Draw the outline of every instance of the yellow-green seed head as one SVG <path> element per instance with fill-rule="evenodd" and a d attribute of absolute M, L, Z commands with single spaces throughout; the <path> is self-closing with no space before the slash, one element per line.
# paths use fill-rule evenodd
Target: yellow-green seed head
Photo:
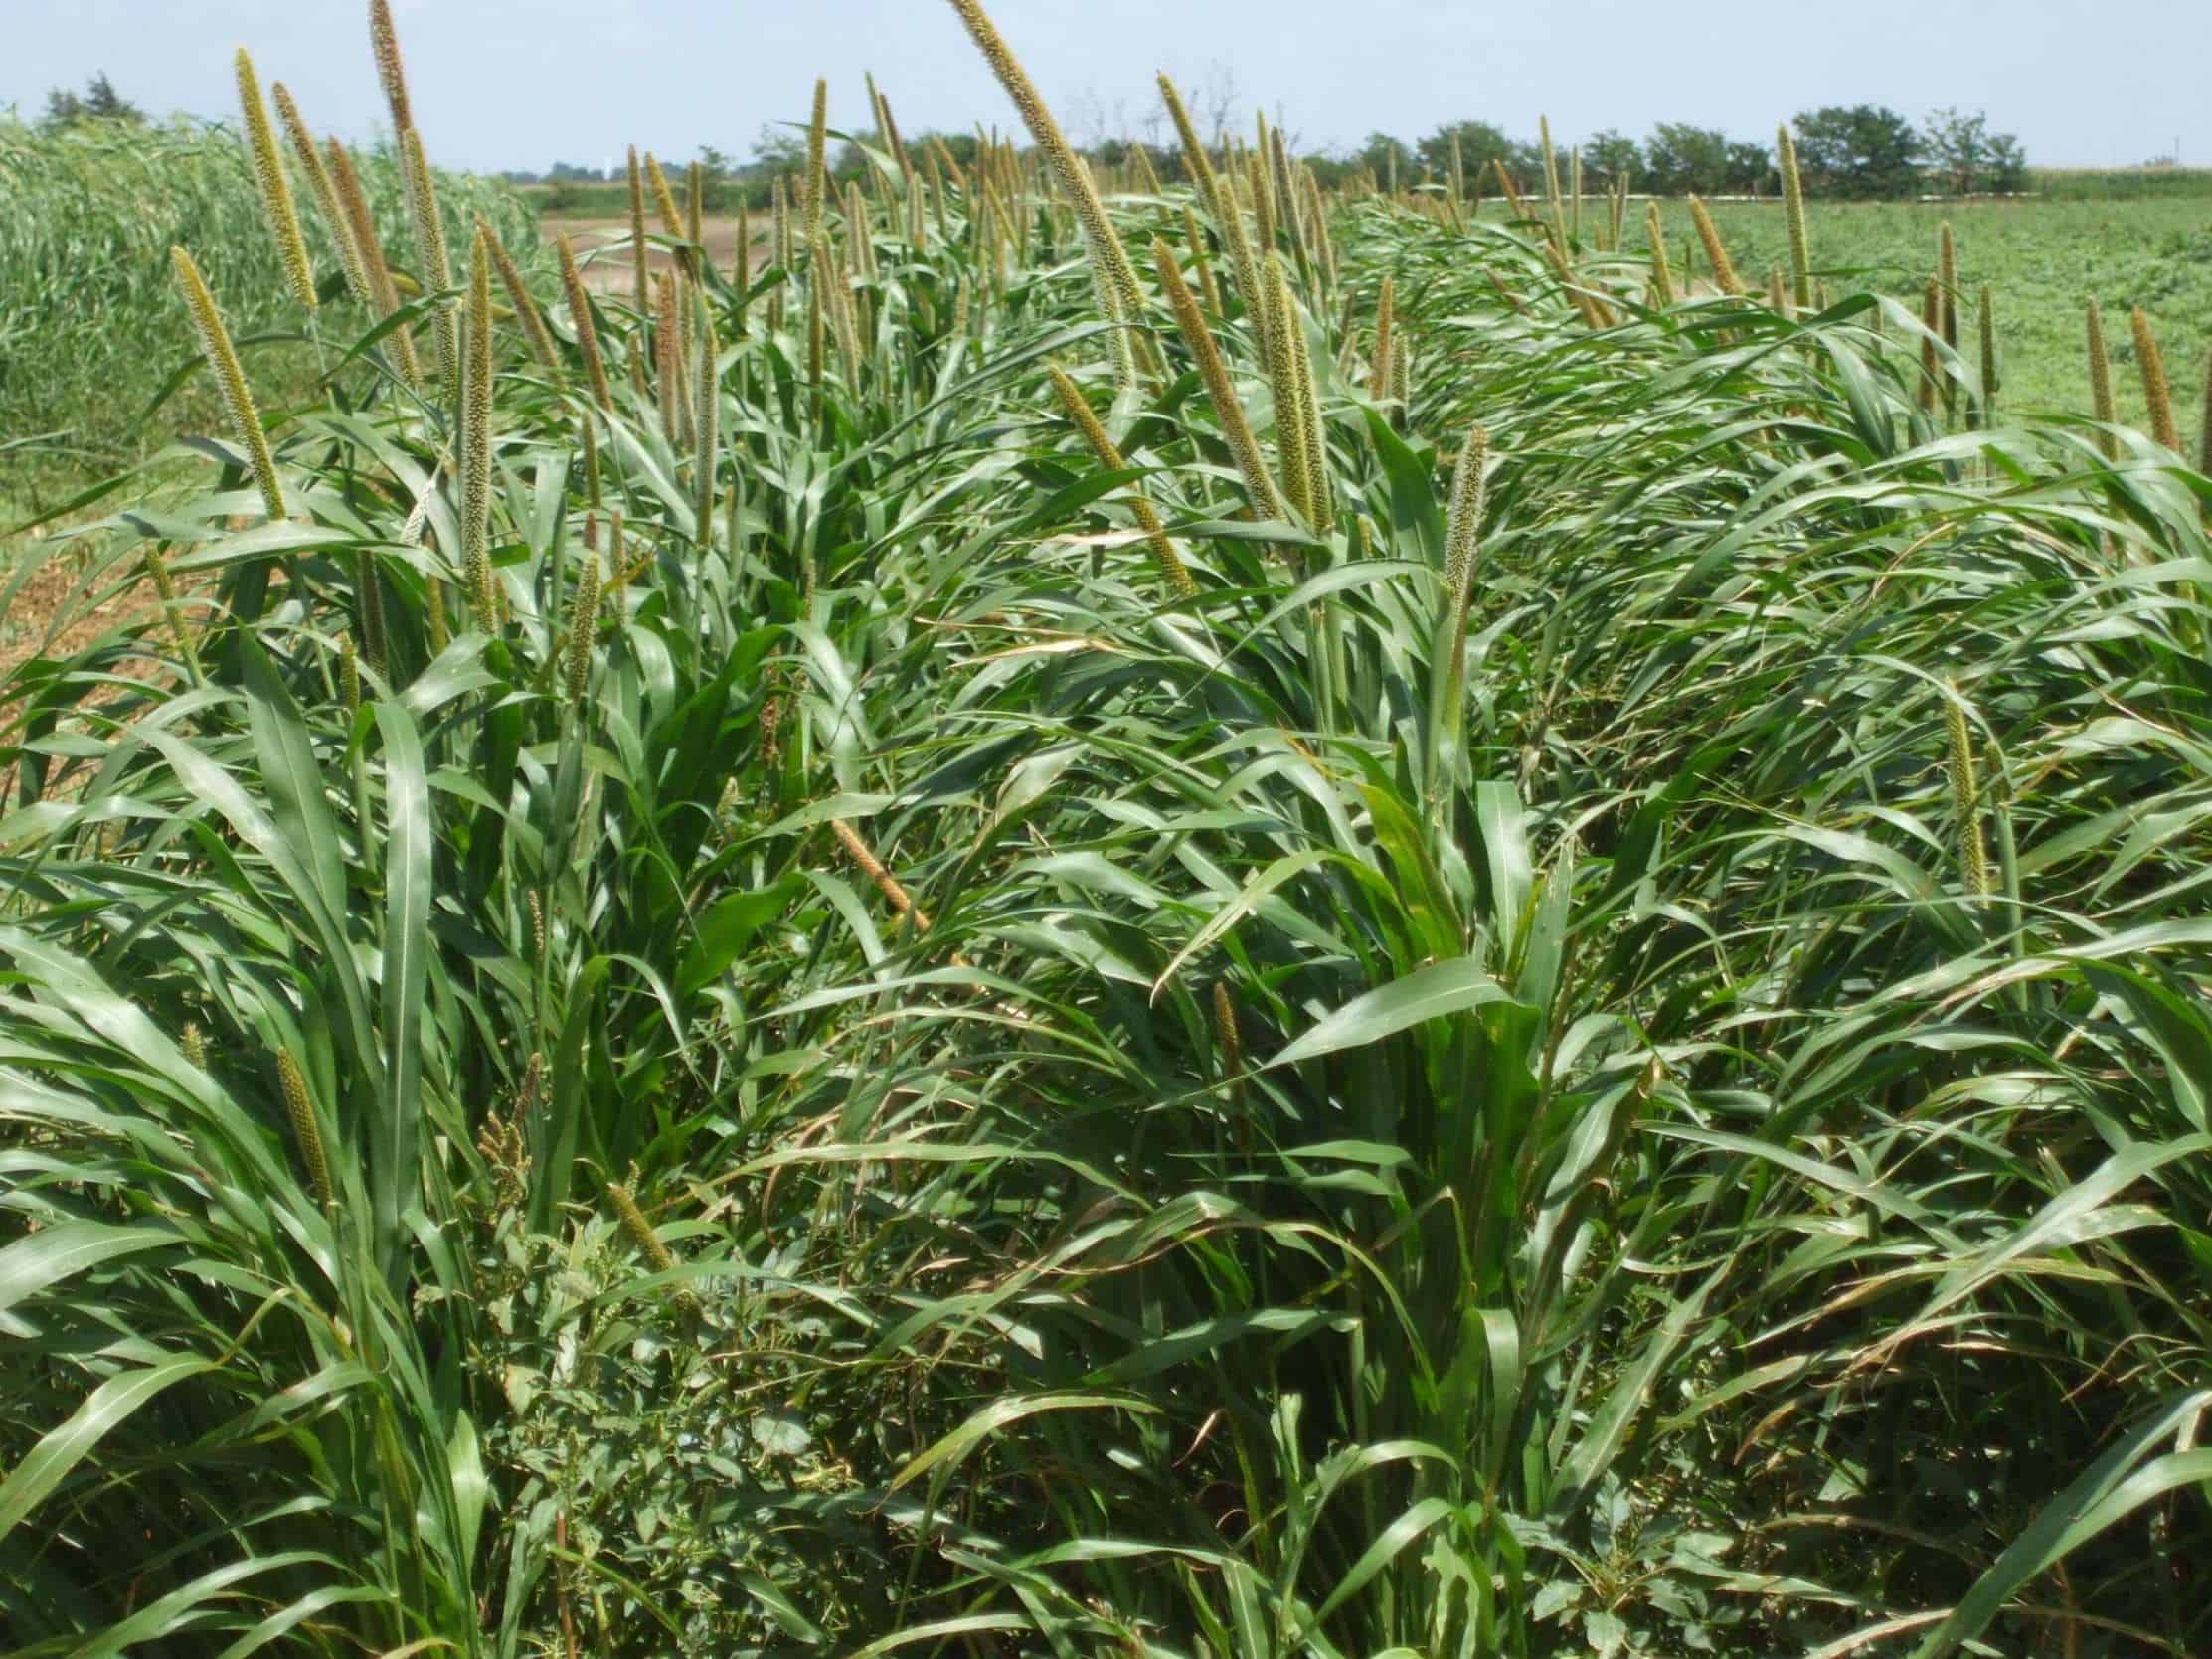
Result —
<path fill-rule="evenodd" d="M 1226 980 L 1216 980 L 1212 993 L 1213 1010 L 1217 1041 L 1224 1078 L 1234 1082 L 1243 1077 L 1244 1065 L 1240 1032 L 1234 1000 Z"/>
<path fill-rule="evenodd" d="M 1172 81 L 1164 71 L 1157 74 L 1157 82 L 1161 96 L 1181 143 L 1186 169 L 1198 191 L 1201 201 L 1219 225 L 1225 216 L 1219 183 L 1209 156 L 1184 103 Z"/>
<path fill-rule="evenodd" d="M 1027 126 L 1074 206 L 1107 306 L 1107 317 L 1125 342 L 1125 329 L 1144 313 L 1143 297 L 1127 254 L 1086 166 L 1068 142 L 1026 73 L 977 0 L 949 0 Z M 1117 373 L 1127 382 L 1134 372 L 1123 360 L 1124 345 L 1116 356 Z"/>
<path fill-rule="evenodd" d="M 597 552 L 588 556 L 578 581 L 572 605 L 565 663 L 567 696 L 571 707 L 581 707 L 588 688 L 601 592 L 601 569 Z"/>
<path fill-rule="evenodd" d="M 2131 328 L 2154 441 L 2177 454 L 2181 446 L 2169 385 L 2160 350 L 2144 308 L 2136 305 L 2131 312 Z"/>
<path fill-rule="evenodd" d="M 236 81 L 257 192 L 294 300 L 311 311 L 317 304 L 313 276 L 290 188 L 250 55 L 242 46 L 235 55 Z"/>
<path fill-rule="evenodd" d="M 1657 202 L 1649 202 L 1647 206 L 1647 236 L 1650 251 L 1650 270 L 1654 304 L 1662 310 L 1676 304 L 1677 296 L 1668 260 L 1662 219 Z"/>
<path fill-rule="evenodd" d="M 271 85 L 271 97 L 288 140 L 309 183 L 319 213 L 334 249 L 349 293 L 359 304 L 374 305 L 374 296 L 346 210 L 316 142 L 286 87 L 280 82 Z"/>
<path fill-rule="evenodd" d="M 676 280 L 671 276 L 656 276 L 654 284 L 655 301 L 653 346 L 655 381 L 663 429 L 672 443 L 678 439 L 678 412 L 683 371 Z"/>
<path fill-rule="evenodd" d="M 425 578 L 425 625 L 430 651 L 433 656 L 441 654 L 450 643 L 450 629 L 443 597 L 444 583 L 435 577 Z"/>
<path fill-rule="evenodd" d="M 489 253 L 481 232 L 472 241 L 469 283 L 463 315 L 462 408 L 459 454 L 462 501 L 460 532 L 463 566 L 479 630 L 494 635 L 500 627 L 496 581 L 489 558 L 489 521 L 491 496 L 493 386 Z"/>
<path fill-rule="evenodd" d="M 380 319 L 388 318 L 399 309 L 399 297 L 393 284 L 376 225 L 349 151 L 333 137 L 325 145 L 330 177 L 358 252 L 374 311 Z M 410 387 L 420 383 L 420 367 L 408 329 L 397 326 L 385 336 L 394 367 Z"/>
<path fill-rule="evenodd" d="M 664 171 L 654 155 L 649 150 L 644 157 L 645 174 L 652 193 L 655 209 L 661 221 L 664 232 L 672 239 L 681 240 L 685 237 L 685 228 L 671 187 Z"/>
<path fill-rule="evenodd" d="M 364 549 L 357 551 L 355 558 L 355 585 L 364 655 L 371 668 L 380 675 L 387 671 L 387 637 L 378 560 L 375 553 Z"/>
<path fill-rule="evenodd" d="M 1313 493 L 1309 467 L 1310 444 L 1300 424 L 1304 407 L 1298 376 L 1298 356 L 1292 336 L 1300 326 L 1279 254 L 1270 252 L 1261 278 L 1267 298 L 1264 322 L 1271 382 L 1274 395 L 1277 460 L 1288 504 L 1310 523 L 1313 513 Z"/>
<path fill-rule="evenodd" d="M 609 1198 L 623 1229 L 656 1272 L 665 1272 L 674 1268 L 676 1263 L 671 1253 L 662 1243 L 625 1185 L 609 1182 L 607 1188 Z"/>
<path fill-rule="evenodd" d="M 1963 704 L 1955 685 L 1945 700 L 1948 741 L 1948 776 L 1951 787 L 1962 874 L 1968 892 L 1978 899 L 1994 893 L 1994 882 L 1980 822 L 1979 792 L 1971 732 Z"/>
<path fill-rule="evenodd" d="M 1179 329 L 1198 368 L 1202 382 L 1246 489 L 1253 513 L 1262 520 L 1280 517 L 1280 497 L 1269 472 L 1228 367 L 1191 291 L 1181 277 L 1171 247 L 1161 238 L 1153 244 L 1155 267 Z"/>
<path fill-rule="evenodd" d="M 826 191 L 826 132 L 828 93 L 826 79 L 818 78 L 814 88 L 811 120 L 809 127 L 803 203 L 804 231 L 810 249 L 821 233 Z"/>
<path fill-rule="evenodd" d="M 1744 289 L 1718 229 L 1701 199 L 1693 193 L 1688 199 L 1693 221 L 1704 249 L 1715 286 L 1724 294 L 1732 296 L 1741 295 Z"/>
<path fill-rule="evenodd" d="M 1489 439 L 1485 427 L 1471 427 L 1455 465 L 1445 551 L 1446 558 L 1445 584 L 1462 609 L 1470 586 L 1478 553 L 1481 526 L 1486 500 L 1486 473 Z"/>
<path fill-rule="evenodd" d="M 694 346 L 696 357 L 693 387 L 696 403 L 692 413 L 696 527 L 696 539 L 703 549 L 711 544 L 713 536 L 713 508 L 719 456 L 720 385 L 717 376 L 719 349 L 711 311 L 702 299 L 694 299 Z"/>
<path fill-rule="evenodd" d="M 206 360 L 231 422 L 233 434 L 245 453 L 270 520 L 283 520 L 287 515 L 286 504 L 265 432 L 227 329 L 207 284 L 189 253 L 179 246 L 171 249 L 172 264 Z"/>
<path fill-rule="evenodd" d="M 1334 497 L 1326 451 L 1326 435 L 1319 405 L 1318 386 L 1310 358 L 1307 333 L 1285 280 L 1282 299 L 1288 314 L 1290 339 L 1294 363 L 1293 386 L 1300 405 L 1297 427 L 1306 445 L 1305 469 L 1309 494 L 1308 518 L 1315 534 L 1325 534 L 1333 527 Z"/>
<path fill-rule="evenodd" d="M 440 292 L 453 286 L 443 223 L 436 197 L 434 180 L 417 131 L 410 126 L 400 134 L 402 170 L 413 223 L 419 268 L 425 288 Z M 460 373 L 458 331 L 450 303 L 441 301 L 431 315 L 438 350 L 441 376 L 448 392 L 457 385 Z"/>
<path fill-rule="evenodd" d="M 2206 383 L 2198 470 L 2208 476 L 2212 476 L 2212 354 L 2208 354 L 2206 365 Z"/>
<path fill-rule="evenodd" d="M 1778 127 L 1778 153 L 1784 191 L 1792 275 L 1792 296 L 1796 308 L 1810 307 L 1813 298 L 1810 269 L 1808 228 L 1796 147 L 1788 126 Z"/>
<path fill-rule="evenodd" d="M 1929 277 L 1924 286 L 1922 320 L 1923 324 L 1921 374 L 1918 390 L 1920 408 L 1933 413 L 1939 394 L 1939 377 L 1941 366 L 1938 347 L 1941 336 L 1944 304 L 1941 283 L 1936 277 Z"/>
<path fill-rule="evenodd" d="M 277 1059 L 281 1096 L 297 1149 L 304 1165 L 315 1199 L 327 1210 L 333 1202 L 333 1192 L 324 1142 L 303 1073 L 291 1052 L 279 1049 Z"/>
<path fill-rule="evenodd" d="M 613 402 L 602 356 L 599 350 L 588 294 L 576 259 L 572 242 L 565 232 L 556 239 L 563 282 L 579 353 L 584 363 L 595 401 L 603 411 L 612 412 Z"/>
<path fill-rule="evenodd" d="M 636 310 L 643 314 L 649 297 L 649 263 L 645 226 L 643 178 L 636 146 L 631 144 L 627 150 L 627 196 Z"/>
<path fill-rule="evenodd" d="M 1395 277 L 1386 273 L 1381 284 L 1374 329 L 1374 349 L 1369 371 L 1368 385 L 1371 396 L 1387 397 L 1395 340 Z"/>
<path fill-rule="evenodd" d="M 488 221 L 478 216 L 475 222 L 476 233 L 484 241 L 534 359 L 549 372 L 558 372 L 559 359 L 550 331 L 522 273 L 496 231 Z"/>
<path fill-rule="evenodd" d="M 369 17 L 373 53 L 395 131 L 405 131 L 413 126 L 403 64 L 388 0 L 370 0 Z"/>
<path fill-rule="evenodd" d="M 1183 599 L 1194 595 L 1196 587 L 1180 555 L 1140 486 L 1129 486 L 1130 510 L 1152 551 L 1163 580 L 1172 596 Z M 1066 413 L 1079 429 L 1102 467 L 1108 471 L 1124 470 L 1127 463 L 1118 447 L 1107 434 L 1077 384 L 1058 364 L 1049 364 L 1049 372 Z"/>

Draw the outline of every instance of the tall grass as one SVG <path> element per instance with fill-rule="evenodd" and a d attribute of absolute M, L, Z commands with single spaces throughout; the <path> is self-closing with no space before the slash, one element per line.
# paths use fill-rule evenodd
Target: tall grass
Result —
<path fill-rule="evenodd" d="M 147 413 L 174 374 L 193 360 L 168 268 L 170 246 L 189 249 L 220 296 L 265 401 L 286 404 L 314 399 L 317 375 L 362 325 L 359 308 L 311 319 L 286 287 L 291 266 L 269 232 L 251 147 L 237 132 L 217 126 L 88 123 L 57 132 L 0 120 L 0 491 L 21 510 L 67 496 L 85 480 L 148 452 L 177 421 L 206 421 L 217 405 L 213 389 L 196 377 L 150 420 Z M 534 218 L 509 191 L 457 175 L 441 182 L 448 210 L 487 217 L 525 257 L 537 247 Z M 364 156 L 358 171 L 389 254 L 412 275 L 397 172 L 384 156 Z M 307 227 L 306 243 L 325 304 L 346 301 L 343 260 L 322 220 Z M 269 155 L 311 189 L 294 156 L 277 154 L 272 140 Z"/>
<path fill-rule="evenodd" d="M 489 242 L 471 239 L 458 384 L 411 388 L 368 337 L 327 407 L 260 400 L 291 520 L 234 529 L 246 466 L 210 445 L 204 495 L 80 531 L 96 589 L 189 574 L 197 680 L 156 621 L 12 673 L 0 1025 L 0 1604 L 22 1651 L 1279 1655 L 2204 1651 L 2209 1406 L 2204 651 L 2205 479 L 2134 431 L 2013 414 L 1969 427 L 1921 395 L 1923 323 L 1865 294 L 1798 318 L 1733 294 L 1644 306 L 1649 267 L 1535 221 L 1500 228 L 1377 199 L 1287 206 L 1212 316 L 1176 267 L 1182 198 L 1098 204 L 1155 255 L 1132 310 L 1102 302 L 1096 228 L 1040 159 L 999 152 L 944 189 L 945 234 L 917 245 L 898 166 L 741 293 L 705 262 L 669 271 L 673 309 L 566 288 L 549 372 L 491 300 Z M 1425 367 L 1399 409 L 1360 371 L 1387 278 L 1394 335 Z M 1227 250 L 1238 206 L 1229 165 L 1193 211 Z M 1132 318 L 1160 372 L 1125 376 Z M 346 649 L 378 613 L 383 663 Z"/>

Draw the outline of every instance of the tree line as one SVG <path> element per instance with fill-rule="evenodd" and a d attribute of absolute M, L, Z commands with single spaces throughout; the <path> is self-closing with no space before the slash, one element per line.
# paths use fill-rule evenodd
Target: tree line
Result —
<path fill-rule="evenodd" d="M 1933 112 L 1918 125 L 1884 105 L 1864 104 L 1805 110 L 1790 123 L 1807 194 L 1847 199 L 1906 198 L 1932 189 L 1951 194 L 2007 193 L 2028 187 L 2025 152 L 2015 135 L 1991 132 L 1984 113 L 1948 108 Z M 1563 165 L 1578 152 L 1590 182 L 1610 189 L 1625 178 L 1632 189 L 1662 195 L 1768 194 L 1777 189 L 1779 162 L 1771 145 L 1737 140 L 1720 130 L 1683 123 L 1661 123 L 1641 142 L 1611 128 L 1560 152 Z M 1501 165 L 1524 190 L 1540 184 L 1544 166 L 1538 144 L 1514 139 L 1492 123 L 1468 120 L 1447 123 L 1414 145 L 1380 131 L 1369 136 L 1347 161 L 1410 189 L 1426 179 L 1442 184 L 1459 166 L 1469 183 L 1491 184 Z"/>
<path fill-rule="evenodd" d="M 1806 193 L 1840 199 L 1904 198 L 1930 192 L 1958 195 L 2018 192 L 2029 187 L 2027 159 L 2017 136 L 1991 131 L 1985 114 L 1947 108 L 1933 112 L 1918 125 L 1884 105 L 1862 104 L 1805 110 L 1791 122 Z M 1640 142 L 1613 128 L 1556 150 L 1563 169 L 1579 154 L 1589 187 L 1610 190 L 1625 179 L 1634 191 L 1663 195 L 1773 195 L 1779 188 L 1779 162 L 1771 144 L 1743 141 L 1720 130 L 1687 123 L 1660 123 Z M 1378 131 L 1351 150 L 1308 157 L 1321 183 L 1331 187 L 1371 174 L 1378 185 L 1406 190 L 1446 184 L 1457 166 L 1465 188 L 1494 194 L 1500 166 L 1523 191 L 1541 188 L 1544 162 L 1538 141 L 1515 139 L 1494 123 L 1469 119 L 1447 123 L 1414 143 Z M 803 137 L 779 124 L 763 129 L 748 163 L 710 146 L 702 150 L 713 197 L 748 191 L 762 200 L 774 177 L 794 175 L 804 163 Z M 1184 178 L 1180 148 L 1132 138 L 1105 138 L 1087 146 L 1096 163 L 1120 169 L 1142 148 L 1156 175 L 1171 184 Z M 558 191 L 621 179 L 621 171 L 558 163 L 542 175 L 513 174 L 517 182 L 548 182 Z M 972 133 L 931 134 L 964 164 L 977 146 Z M 830 171 L 840 178 L 860 170 L 860 157 L 848 144 L 830 157 Z"/>
<path fill-rule="evenodd" d="M 1985 114 L 1945 107 L 1916 124 L 1893 108 L 1864 103 L 1802 111 L 1791 121 L 1805 192 L 1815 196 L 1865 200 L 1910 197 L 1930 190 L 1957 195 L 2018 192 L 2029 187 L 2026 153 L 2015 135 L 1991 131 Z M 1687 123 L 1660 123 L 1641 141 L 1610 128 L 1558 151 L 1565 166 L 1579 153 L 1588 184 L 1610 190 L 1625 179 L 1632 190 L 1662 195 L 1774 194 L 1779 184 L 1778 161 L 1772 146 Z M 1526 191 L 1542 186 L 1542 147 L 1483 120 L 1466 119 L 1446 124 L 1414 143 L 1377 131 L 1348 153 L 1310 158 L 1322 184 L 1333 186 L 1364 172 L 1401 190 L 1448 182 L 1455 166 L 1468 189 L 1493 190 L 1500 166 Z M 712 211 L 729 211 L 741 191 L 763 206 L 773 178 L 797 173 L 804 160 L 804 138 L 787 124 L 764 126 L 747 163 L 710 145 L 702 149 Z M 61 88 L 50 91 L 41 124 L 51 128 L 103 119 L 139 122 L 145 117 L 98 74 L 82 94 Z M 1183 177 L 1180 149 L 1130 138 L 1108 138 L 1092 145 L 1097 161 L 1117 168 L 1142 147 L 1158 176 L 1172 183 Z M 519 171 L 502 175 L 515 182 L 548 183 L 557 194 L 622 178 L 622 171 L 558 162 L 542 174 Z M 963 166 L 976 151 L 974 134 L 935 134 Z M 846 145 L 832 159 L 833 173 L 857 173 L 861 158 Z"/>

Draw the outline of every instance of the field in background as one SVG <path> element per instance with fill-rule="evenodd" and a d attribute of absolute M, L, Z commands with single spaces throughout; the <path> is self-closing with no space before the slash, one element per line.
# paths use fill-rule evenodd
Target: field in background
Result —
<path fill-rule="evenodd" d="M 2047 199 L 2102 199 L 2178 196 L 2212 197 L 2212 167 L 2137 167 L 2133 168 L 2031 168 L 2031 186 L 2034 193 Z"/>
<path fill-rule="evenodd" d="M 134 126 L 94 122 L 55 133 L 0 119 L 0 672 L 40 648 L 67 654 L 150 609 L 150 594 L 130 585 L 90 601 L 80 559 L 23 563 L 84 512 L 30 534 L 10 534 L 177 438 L 222 430 L 222 402 L 198 355 L 167 255 L 173 244 L 192 249 L 233 323 L 242 359 L 265 403 L 277 409 L 319 401 L 323 376 L 341 360 L 364 319 L 339 282 L 321 221 L 308 211 L 303 223 L 323 275 L 321 311 L 304 320 L 285 295 L 280 260 L 268 236 L 246 151 L 236 131 L 199 125 Z M 524 261 L 539 259 L 535 217 L 504 187 L 464 175 L 441 175 L 444 197 L 462 220 L 485 214 Z M 363 190 L 388 247 L 404 248 L 406 212 L 394 165 L 381 152 L 357 158 Z M 134 482 L 133 499 L 143 507 L 189 495 L 197 458 L 160 463 Z M 67 621 L 58 635 L 48 625 L 63 612 Z"/>
<path fill-rule="evenodd" d="M 2153 321 L 2186 433 L 2193 436 L 2204 399 L 2208 355 L 2212 355 L 2212 182 L 2202 192 L 2124 199 L 1997 200 L 1949 203 L 1817 203 L 1811 212 L 1813 263 L 1836 296 L 1867 285 L 1901 299 L 1917 314 L 1924 280 L 1934 269 L 1940 225 L 1950 221 L 1957 235 L 1961 284 L 1970 300 L 1988 283 L 1996 304 L 2004 405 L 2021 411 L 2088 413 L 2090 406 L 2083 303 L 2094 294 L 2103 308 L 2121 374 L 2115 384 L 2122 416 L 2140 425 L 2145 414 L 2127 323 L 2129 306 L 2142 305 Z M 1787 229 L 1781 204 L 1721 203 L 1713 209 L 1745 280 L 1761 283 L 1770 265 L 1788 263 Z M 1673 257 L 1679 262 L 1692 230 L 1687 207 L 1670 203 L 1663 208 Z M 1970 302 L 1960 308 L 1970 330 Z"/>
<path fill-rule="evenodd" d="M 319 220 L 306 214 L 307 235 L 325 275 L 323 314 L 303 320 L 285 297 L 281 263 L 266 232 L 247 153 L 236 131 L 196 124 L 131 126 L 98 121 L 53 133 L 0 119 L 0 530 L 67 500 L 91 481 L 139 459 L 176 432 L 214 429 L 221 404 L 195 356 L 192 330 L 168 261 L 172 244 L 195 249 L 213 290 L 231 313 L 241 355 L 267 399 L 279 405 L 314 399 L 320 376 L 351 341 L 360 315 L 338 282 Z M 490 217 L 520 257 L 533 257 L 536 220 L 506 188 L 462 174 L 443 179 L 445 198 L 465 223 L 478 212 Z M 384 154 L 363 154 L 357 161 L 364 192 L 385 240 L 400 247 L 407 218 L 396 170 Z M 163 393 L 170 394 L 155 418 L 146 418 Z"/>
<path fill-rule="evenodd" d="M 1923 280 L 1933 270 L 1939 225 L 1950 220 L 1957 234 L 1962 282 L 1971 294 L 1989 282 L 1998 305 L 2004 401 L 2019 409 L 2087 414 L 2089 407 L 2082 304 L 2094 293 L 2111 319 L 2115 360 L 2127 369 L 2134 355 L 2126 324 L 2128 307 L 2142 304 L 2154 320 L 2177 400 L 2193 421 L 2203 403 L 2212 338 L 2212 170 L 2171 169 L 2038 174 L 2039 197 L 1922 203 L 1813 203 L 1814 261 L 1836 293 L 1869 286 L 1918 308 Z M 1788 256 L 1781 203 L 1729 201 L 1713 207 L 1740 270 L 1752 281 Z M 626 226 L 623 186 L 576 186 L 587 206 L 544 218 L 547 230 L 619 242 Z M 589 274 L 600 292 L 627 281 L 628 258 L 617 246 Z M 1692 226 L 1682 201 L 1660 203 L 1678 266 Z M 735 219 L 710 216 L 707 239 L 718 262 L 728 265 L 735 239 Z M 2144 416 L 2138 379 L 2124 373 L 2117 389 L 2123 416 L 2138 424 Z M 1631 211 L 1631 245 L 1640 249 L 1641 203 Z M 525 187 L 524 198 L 544 204 L 544 187 Z"/>

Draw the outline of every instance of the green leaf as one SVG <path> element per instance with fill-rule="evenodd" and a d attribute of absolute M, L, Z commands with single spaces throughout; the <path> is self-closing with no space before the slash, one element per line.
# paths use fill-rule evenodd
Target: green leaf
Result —
<path fill-rule="evenodd" d="M 385 1036 L 385 1120 L 376 1139 L 382 1147 L 374 1198 L 376 1236 L 389 1279 L 398 1285 L 404 1238 L 400 1220 L 403 1209 L 414 1201 L 421 1177 L 422 1013 L 433 945 L 429 933 L 434 827 L 421 742 L 412 719 L 401 705 L 383 700 L 375 704 L 375 720 L 384 740 L 386 801 L 384 958 L 382 983 Z"/>
<path fill-rule="evenodd" d="M 2044 1508 L 1915 1651 L 1912 1659 L 1943 1659 L 1976 1637 L 2023 1586 L 2073 1550 L 2146 1504 L 2181 1486 L 2212 1480 L 2212 1448 L 2175 1451 L 2142 1463 L 2143 1453 L 2185 1421 L 2195 1420 L 2212 1406 L 2212 1391 L 2200 1391 L 2176 1403 L 2128 1434 Z"/>
<path fill-rule="evenodd" d="M 179 1244 L 179 1236 L 166 1228 L 147 1225 L 120 1227 L 79 1220 L 57 1223 L 0 1248 L 0 1314 L 49 1286 L 117 1257 Z"/>
<path fill-rule="evenodd" d="M 214 1362 L 196 1358 L 179 1358 L 113 1376 L 93 1391 L 65 1423 L 42 1436 L 0 1486 L 0 1541 L 6 1537 L 107 1434 L 165 1389 L 186 1378 L 215 1369 Z"/>
<path fill-rule="evenodd" d="M 1363 995 L 1328 1016 L 1267 1064 L 1271 1069 L 1372 1044 L 1416 1025 L 1487 1004 L 1516 1002 L 1483 968 L 1475 957 L 1462 957 L 1431 965 Z"/>

